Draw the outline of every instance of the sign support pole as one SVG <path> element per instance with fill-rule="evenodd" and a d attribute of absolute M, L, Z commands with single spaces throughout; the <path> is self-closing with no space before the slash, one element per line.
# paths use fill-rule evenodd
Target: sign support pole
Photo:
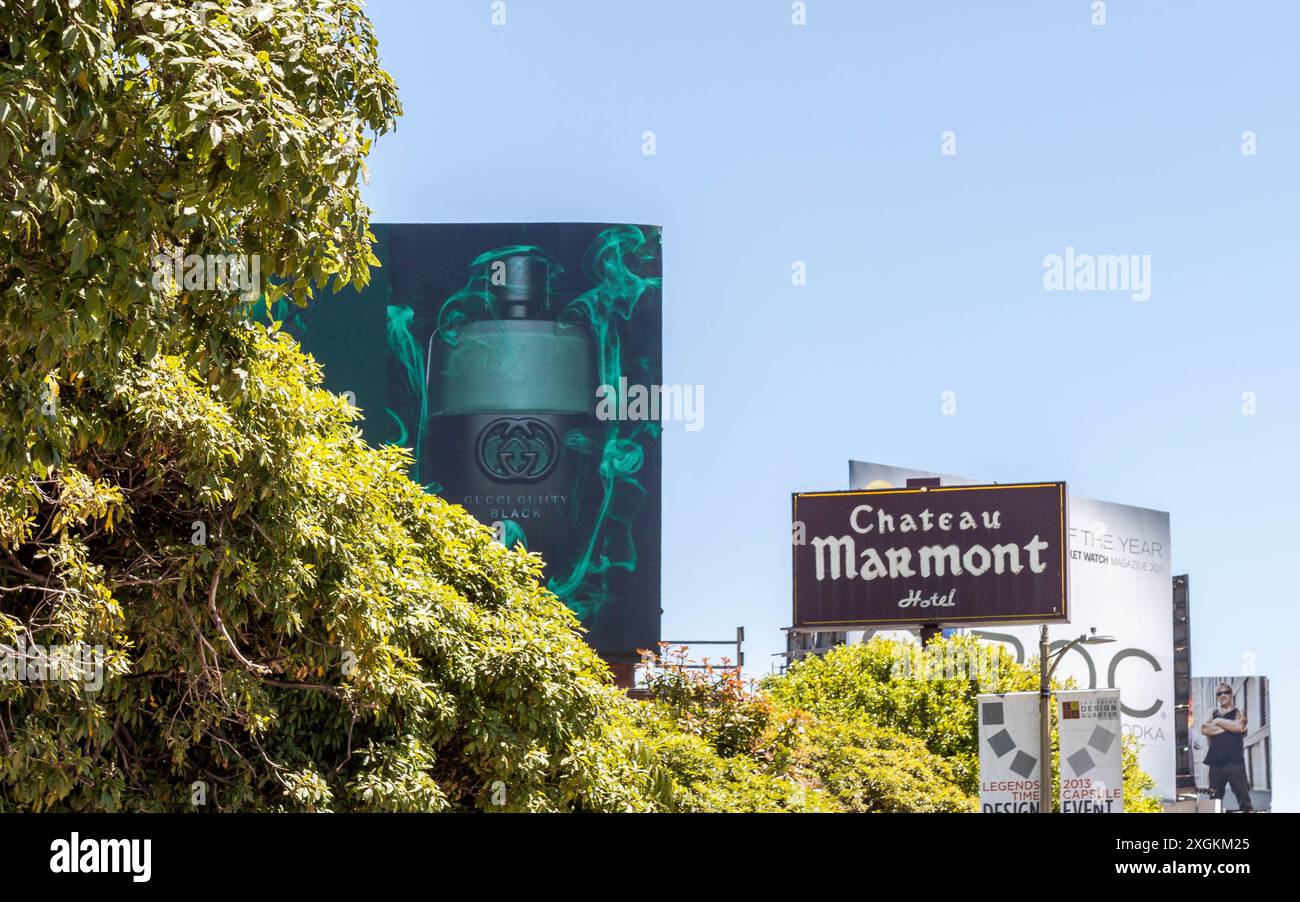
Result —
<path fill-rule="evenodd" d="M 1048 624 L 1043 624 L 1040 629 L 1039 653 L 1040 687 L 1040 778 L 1039 797 L 1040 813 L 1051 813 L 1051 782 L 1052 776 L 1050 734 L 1050 694 L 1049 645 Z"/>

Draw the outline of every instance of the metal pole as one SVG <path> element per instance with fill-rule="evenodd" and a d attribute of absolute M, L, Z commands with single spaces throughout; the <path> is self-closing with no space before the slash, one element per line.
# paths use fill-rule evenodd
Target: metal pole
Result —
<path fill-rule="evenodd" d="M 1041 625 L 1039 648 L 1040 668 L 1040 778 L 1039 797 L 1040 813 L 1051 813 L 1051 784 L 1052 776 L 1050 734 L 1050 685 L 1048 625 Z"/>

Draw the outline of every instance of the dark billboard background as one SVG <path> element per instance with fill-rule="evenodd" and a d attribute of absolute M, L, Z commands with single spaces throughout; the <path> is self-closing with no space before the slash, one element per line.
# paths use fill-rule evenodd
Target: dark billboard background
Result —
<path fill-rule="evenodd" d="M 599 421 L 595 416 L 597 385 L 662 384 L 661 243 L 659 227 L 618 224 L 375 224 L 376 255 L 381 262 L 365 291 L 326 298 L 302 311 L 280 305 L 275 315 L 323 365 L 328 389 L 351 393 L 364 413 L 363 432 L 369 442 L 404 444 L 416 453 L 411 476 L 499 530 L 506 541 L 543 554 L 547 584 L 581 618 L 591 644 L 609 660 L 636 660 L 638 648 L 652 648 L 659 639 L 660 601 L 661 430 L 656 422 Z"/>
<path fill-rule="evenodd" d="M 1064 483 L 919 488 L 796 494 L 793 498 L 794 542 L 793 546 L 794 620 L 795 626 L 869 626 L 1001 624 L 1068 620 L 1066 488 Z M 934 563 L 924 576 L 922 548 L 955 546 L 958 574 L 946 557 L 943 575 Z M 992 548 L 1015 545 L 1014 557 L 1022 572 L 1012 573 L 1012 551 L 997 556 Z M 1042 570 L 1033 573 L 1030 563 L 1036 557 Z M 898 552 L 898 573 L 888 552 Z"/>

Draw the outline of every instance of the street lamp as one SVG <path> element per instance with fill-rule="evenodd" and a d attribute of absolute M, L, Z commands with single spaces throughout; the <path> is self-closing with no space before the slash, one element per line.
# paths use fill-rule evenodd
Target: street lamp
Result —
<path fill-rule="evenodd" d="M 1050 653 L 1048 625 L 1042 624 L 1040 634 L 1039 652 L 1040 670 L 1040 779 L 1039 797 L 1040 813 L 1051 813 L 1052 766 L 1050 748 L 1050 680 L 1057 666 L 1068 651 L 1079 645 L 1096 645 L 1116 642 L 1115 636 L 1097 635 L 1095 626 L 1091 628 L 1091 632 L 1080 635 L 1063 646 L 1054 653 Z"/>

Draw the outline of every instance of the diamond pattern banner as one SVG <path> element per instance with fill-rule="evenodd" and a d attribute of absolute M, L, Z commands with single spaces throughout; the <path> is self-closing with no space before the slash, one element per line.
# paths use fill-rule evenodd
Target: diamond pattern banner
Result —
<path fill-rule="evenodd" d="M 983 813 L 1035 813 L 1039 810 L 1038 800 L 1040 773 L 1038 694 L 1033 691 L 1001 695 L 980 695 L 977 700 L 979 708 L 980 809 Z"/>
<path fill-rule="evenodd" d="M 1059 779 L 1061 813 L 1122 813 L 1123 807 L 1122 763 L 1120 736 L 1120 693 L 1118 689 L 1061 691 L 1057 693 L 1059 741 L 1061 765 Z"/>

